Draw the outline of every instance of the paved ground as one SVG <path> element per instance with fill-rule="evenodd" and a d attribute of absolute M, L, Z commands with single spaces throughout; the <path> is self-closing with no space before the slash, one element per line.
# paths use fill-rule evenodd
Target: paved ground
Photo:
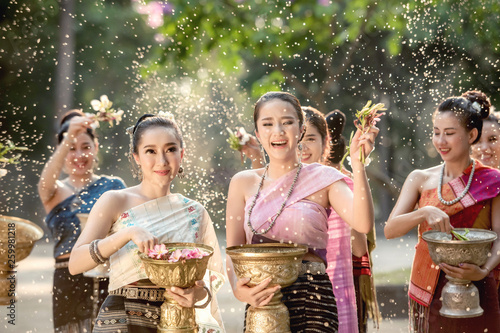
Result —
<path fill-rule="evenodd" d="M 12 333 L 31 332 L 39 332 L 48 333 L 53 332 L 52 317 L 52 303 L 51 294 L 53 274 L 52 244 L 39 241 L 36 245 L 31 255 L 19 263 L 17 274 L 18 281 L 17 285 L 18 299 L 15 310 L 15 325 L 9 324 L 7 315 L 9 310 L 6 306 L 0 306 L 0 332 Z M 378 245 L 373 258 L 375 270 L 375 274 L 394 271 L 403 268 L 408 271 L 413 255 L 414 239 L 401 241 L 397 240 L 379 240 Z M 227 333 L 235 333 L 242 332 L 244 308 L 243 304 L 235 299 L 228 284 L 218 293 L 218 297 L 226 327 Z M 394 319 L 384 319 L 378 332 L 387 333 L 407 332 L 407 318 L 399 316 Z M 401 306 L 401 311 L 405 310 L 407 305 L 403 302 Z M 369 332 L 377 332 L 377 331 L 369 325 Z M 388 283 L 391 284 L 390 277 Z"/>

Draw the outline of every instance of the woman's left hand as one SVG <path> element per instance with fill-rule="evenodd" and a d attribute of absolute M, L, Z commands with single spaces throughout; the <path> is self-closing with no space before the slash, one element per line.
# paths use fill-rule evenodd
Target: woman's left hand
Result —
<path fill-rule="evenodd" d="M 365 133 L 358 129 L 352 139 L 351 146 L 350 154 L 351 156 L 351 160 L 359 161 L 360 155 L 359 150 L 362 149 L 366 159 L 374 149 L 375 144 L 375 140 L 380 130 L 375 126 L 371 126 L 369 130 Z"/>
<path fill-rule="evenodd" d="M 455 278 L 463 279 L 473 281 L 478 281 L 484 279 L 488 275 L 488 271 L 476 265 L 472 264 L 463 263 L 458 266 L 460 267 L 452 266 L 444 263 L 440 263 L 440 268 L 448 275 Z"/>
<path fill-rule="evenodd" d="M 183 307 L 192 307 L 198 302 L 202 300 L 207 296 L 207 291 L 203 288 L 205 284 L 203 280 L 198 280 L 200 281 L 196 281 L 195 286 L 190 288 L 182 289 L 184 288 L 174 287 L 166 290 L 165 293 L 167 294 Z"/>

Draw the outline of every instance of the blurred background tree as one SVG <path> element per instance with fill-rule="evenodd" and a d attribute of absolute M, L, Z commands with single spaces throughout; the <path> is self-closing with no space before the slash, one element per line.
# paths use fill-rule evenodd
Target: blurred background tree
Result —
<path fill-rule="evenodd" d="M 18 210 L 15 215 L 29 217 L 40 210 L 35 187 L 40 170 L 54 143 L 53 138 L 57 115 L 65 108 L 81 107 L 89 111 L 89 101 L 106 93 L 117 106 L 129 111 L 123 123 L 131 126 L 139 113 L 168 109 L 176 113 L 187 136 L 188 146 L 187 162 L 190 179 L 177 184 L 184 192 L 209 206 L 215 221 L 223 227 L 225 194 L 230 177 L 242 167 L 237 154 L 228 150 L 225 128 L 243 125 L 251 131 L 252 104 L 262 93 L 272 90 L 287 90 L 298 96 L 303 105 L 311 105 L 326 113 L 334 109 L 342 109 L 348 116 L 347 138 L 352 128 L 353 114 L 369 100 L 386 103 L 389 112 L 380 123 L 381 131 L 373 164 L 368 168 L 377 208 L 378 226 L 387 218 L 402 182 L 411 170 L 435 164 L 440 160 L 430 144 L 430 115 L 441 99 L 476 87 L 488 94 L 495 105 L 500 95 L 499 55 L 500 5 L 496 0 L 444 1 L 416 1 L 406 4 L 393 0 L 308 1 L 222 0 L 188 1 L 182 0 L 141 2 L 132 0 L 110 1 L 81 1 L 28 0 L 23 3 L 12 1 L 2 5 L 0 52 L 0 82 L 3 97 L 0 101 L 0 119 L 3 137 L 26 143 L 32 150 L 24 165 L 3 180 L 4 184 L 19 184 L 2 191 L 2 211 Z M 129 185 L 135 183 L 124 157 L 129 142 L 123 132 L 126 125 L 100 129 L 102 171 L 123 177 Z M 65 51 L 74 61 L 73 77 L 56 74 L 68 28 L 61 26 L 62 8 L 74 1 L 74 13 L 71 17 L 74 31 L 74 51 Z M 69 89 L 71 102 L 61 102 L 58 84 Z"/>

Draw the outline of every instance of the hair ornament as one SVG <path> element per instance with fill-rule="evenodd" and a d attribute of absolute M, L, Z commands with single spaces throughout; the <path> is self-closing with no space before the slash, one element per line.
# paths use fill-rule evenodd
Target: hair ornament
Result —
<path fill-rule="evenodd" d="M 130 135 L 132 135 L 134 130 L 134 127 L 136 126 L 131 126 L 127 128 L 126 129 L 126 133 Z"/>
<path fill-rule="evenodd" d="M 475 100 L 472 104 L 472 108 L 478 113 L 482 112 L 481 111 L 481 107 L 480 104 L 476 101 Z"/>
<path fill-rule="evenodd" d="M 173 122 L 175 121 L 174 116 L 171 112 L 167 111 L 159 111 L 156 116 L 164 118 L 169 120 Z"/>

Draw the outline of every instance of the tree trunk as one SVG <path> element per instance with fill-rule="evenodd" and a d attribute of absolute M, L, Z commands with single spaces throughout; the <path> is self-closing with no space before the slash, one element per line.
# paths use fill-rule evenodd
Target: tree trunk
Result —
<path fill-rule="evenodd" d="M 55 109 L 59 119 L 63 113 L 72 107 L 74 95 L 74 78 L 75 56 L 75 33 L 74 28 L 75 6 L 75 0 L 60 0 L 59 37 L 59 47 L 58 51 L 56 72 L 55 93 L 56 94 L 55 99 L 56 102 Z"/>

